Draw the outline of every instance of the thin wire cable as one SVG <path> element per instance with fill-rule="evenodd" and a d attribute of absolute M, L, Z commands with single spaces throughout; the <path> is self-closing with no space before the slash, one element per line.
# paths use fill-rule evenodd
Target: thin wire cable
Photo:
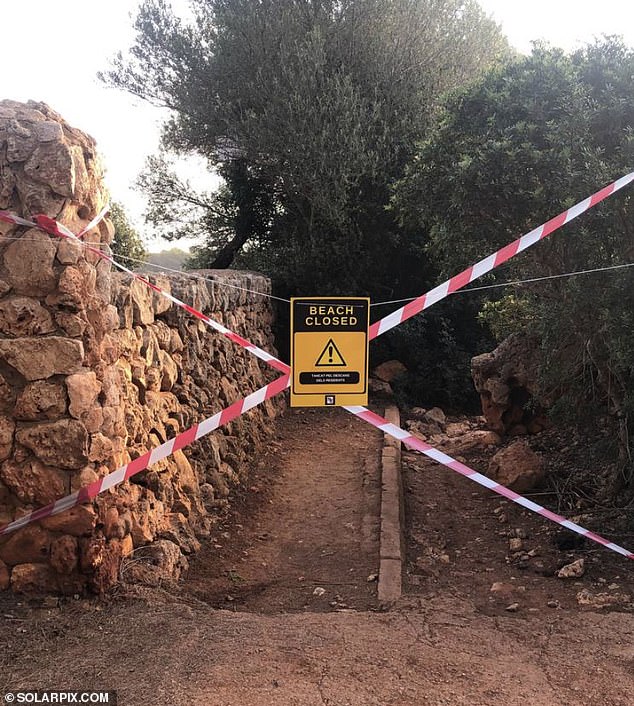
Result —
<path fill-rule="evenodd" d="M 634 263 L 627 263 L 600 268 L 597 268 L 526 279 L 468 288 L 464 288 L 452 293 L 453 295 L 539 282 L 576 276 L 603 272 L 634 267 Z M 221 286 L 232 288 L 290 304 L 290 300 L 273 295 L 226 283 L 191 272 L 171 268 L 127 256 L 117 255 L 118 259 L 126 260 L 180 275 L 204 281 Z M 371 307 L 410 302 L 419 297 L 401 299 L 370 303 Z M 42 243 L 43 241 L 36 239 L 13 237 L 0 237 L 0 243 L 10 240 L 27 242 Z M 104 243 L 82 241 L 84 245 L 103 246 Z"/>
<path fill-rule="evenodd" d="M 242 287 L 213 279 L 194 273 L 147 262 L 147 261 L 118 254 L 115 259 L 124 260 L 141 264 L 147 267 L 154 267 L 161 270 L 204 281 L 223 287 L 235 289 L 290 304 L 290 300 L 266 293 Z M 5 241 L 16 241 L 40 243 L 45 242 L 34 238 L 4 237 L 0 236 L 0 245 Z M 105 245 L 104 243 L 96 242 L 92 242 L 81 240 L 82 244 L 97 247 Z"/>
<path fill-rule="evenodd" d="M 481 286 L 461 289 L 451 293 L 452 295 L 518 285 L 576 276 L 634 267 L 634 263 L 627 263 L 618 265 L 572 272 L 540 277 Z M 419 297 L 410 298 L 372 303 L 371 307 L 391 304 L 404 303 L 412 301 Z"/>

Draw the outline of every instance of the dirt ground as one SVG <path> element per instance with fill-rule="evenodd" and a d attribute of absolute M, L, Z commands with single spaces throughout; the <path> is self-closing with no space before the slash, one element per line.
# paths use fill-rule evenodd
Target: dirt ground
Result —
<path fill-rule="evenodd" d="M 634 595 L 631 563 L 594 546 L 567 548 L 551 526 L 415 454 L 404 453 L 407 518 L 407 557 L 403 599 L 388 612 L 376 605 L 376 583 L 368 580 L 377 568 L 378 457 L 381 440 L 373 429 L 337 410 L 289 412 L 280 425 L 278 439 L 255 472 L 252 487 L 195 562 L 181 586 L 121 592 L 104 605 L 90 600 L 31 602 L 4 594 L 0 599 L 0 693 L 21 688 L 116 688 L 120 704 L 354 706 L 384 705 L 533 706 L 623 706 L 634 704 L 634 623 L 629 596 Z M 589 569 L 583 577 L 563 581 L 552 574 L 561 564 L 583 556 Z M 466 461 L 486 469 L 486 457 L 477 452 Z M 510 553 L 509 540 L 522 540 L 522 552 Z"/>

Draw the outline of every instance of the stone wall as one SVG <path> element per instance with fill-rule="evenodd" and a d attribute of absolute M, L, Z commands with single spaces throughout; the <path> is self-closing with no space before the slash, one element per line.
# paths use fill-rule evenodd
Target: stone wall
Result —
<path fill-rule="evenodd" d="M 0 525 L 90 483 L 266 383 L 273 376 L 248 355 L 138 282 L 112 274 L 108 263 L 87 252 L 78 244 L 0 222 Z M 231 487 L 247 478 L 249 465 L 269 432 L 276 409 L 270 402 L 191 447 L 191 451 L 179 452 L 98 499 L 0 538 L 0 589 L 10 586 L 17 591 L 102 592 L 117 582 L 123 564 L 130 578 L 154 582 L 164 575 L 177 576 L 186 562 L 183 555 L 195 551 L 228 500 Z M 93 139 L 72 128 L 44 104 L 0 101 L 0 207 L 28 218 L 39 212 L 52 216 L 77 232 L 108 202 Z M 266 292 L 270 285 L 265 278 L 250 273 L 207 273 L 217 284 L 181 276 L 156 279 L 159 284 L 248 338 L 271 350 L 271 312 L 266 299 L 226 285 Z M 106 251 L 114 233 L 108 219 L 86 236 Z M 140 561 L 125 561 L 133 553 Z"/>

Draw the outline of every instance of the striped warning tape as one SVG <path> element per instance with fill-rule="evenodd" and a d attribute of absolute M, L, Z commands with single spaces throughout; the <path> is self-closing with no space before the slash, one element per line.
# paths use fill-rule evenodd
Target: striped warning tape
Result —
<path fill-rule="evenodd" d="M 607 186 L 526 234 L 424 294 L 408 303 L 370 326 L 370 340 L 383 334 L 489 272 L 548 236 L 586 211 L 590 209 L 624 187 L 634 181 L 634 171 Z"/>
<path fill-rule="evenodd" d="M 73 507 L 87 502 L 145 470 L 155 463 L 168 457 L 175 452 L 202 438 L 222 426 L 234 420 L 246 412 L 278 394 L 289 386 L 289 375 L 284 375 L 222 411 L 194 425 L 180 434 L 107 475 L 69 495 L 29 513 L 0 528 L 0 537 L 31 523 L 60 513 Z"/>
<path fill-rule="evenodd" d="M 545 237 L 624 186 L 634 180 L 634 172 L 612 184 L 511 244 L 394 313 L 400 315 L 399 321 L 393 322 L 390 315 L 372 326 L 369 338 L 375 338 L 469 283 Z M 31 513 L 0 529 L 1 535 L 24 525 L 51 514 L 55 514 L 92 498 L 146 468 L 153 463 L 216 429 L 221 423 L 198 435 L 198 430 L 230 410 L 238 416 L 267 399 L 268 388 L 284 380 L 284 385 L 269 397 L 282 391 L 289 383 L 290 367 L 267 353 L 267 362 L 287 374 L 224 411 L 215 415 L 102 479 L 92 484 L 94 495 L 86 495 L 85 489 Z M 347 410 L 371 424 L 399 438 L 407 437 L 406 444 L 435 460 L 531 510 L 555 522 L 629 558 L 634 558 L 633 554 L 568 520 L 549 511 L 452 459 L 363 407 L 346 407 Z M 165 296 L 189 312 L 205 321 L 225 335 L 232 333 L 231 340 L 257 355 L 258 348 L 156 286 L 144 278 L 129 270 L 101 251 L 83 244 L 89 249 Z M 77 239 L 76 235 L 64 226 L 45 216 L 36 217 L 37 225 L 5 212 L 0 212 L 0 219 L 24 225 L 38 227 L 52 234 L 63 237 Z M 414 312 L 411 306 L 418 303 L 420 308 Z M 113 481 L 105 485 L 102 481 L 112 477 Z M 243 408 L 248 399 L 250 406 Z"/>
<path fill-rule="evenodd" d="M 469 467 L 430 445 L 380 416 L 363 407 L 355 406 L 350 406 L 345 409 L 385 433 L 399 440 L 408 447 L 417 451 L 486 488 L 541 516 L 630 559 L 634 559 L 634 553 L 627 550 L 620 546 L 557 514 L 530 500 Z"/>

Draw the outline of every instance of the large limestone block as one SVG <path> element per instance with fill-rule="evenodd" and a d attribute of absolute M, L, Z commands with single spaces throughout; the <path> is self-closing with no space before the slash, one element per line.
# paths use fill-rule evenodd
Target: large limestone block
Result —
<path fill-rule="evenodd" d="M 81 419 L 94 408 L 99 394 L 101 390 L 101 385 L 98 381 L 95 372 L 91 371 L 82 371 L 68 376 L 66 383 L 70 403 L 69 406 L 69 411 L 72 416 L 77 419 Z"/>
<path fill-rule="evenodd" d="M 38 145 L 24 165 L 24 173 L 33 180 L 47 185 L 56 193 L 70 198 L 74 196 L 75 186 L 75 167 L 70 150 L 63 139 L 63 134 L 59 140 L 48 140 Z"/>
<path fill-rule="evenodd" d="M 84 425 L 76 420 L 64 419 L 56 422 L 39 424 L 19 430 L 16 434 L 16 439 L 19 443 L 32 451 L 36 457 L 48 465 L 68 469 L 82 469 L 88 461 L 88 434 Z"/>
<path fill-rule="evenodd" d="M 500 434 L 508 433 L 519 424 L 527 426 L 534 417 L 542 415 L 541 408 L 548 408 L 550 401 L 546 399 L 539 385 L 540 350 L 538 341 L 530 337 L 514 334 L 500 344 L 494 351 L 474 357 L 471 362 L 471 370 L 474 384 L 481 398 L 483 413 L 490 429 Z"/>
<path fill-rule="evenodd" d="M 38 421 L 47 419 L 52 420 L 59 418 L 66 412 L 66 392 L 62 384 L 43 381 L 39 380 L 27 385 L 17 398 L 14 411 L 14 418 L 21 421 Z"/>
<path fill-rule="evenodd" d="M 151 586 L 158 586 L 165 580 L 176 580 L 188 567 L 188 562 L 178 545 L 171 541 L 162 538 L 150 545 L 146 546 L 136 561 L 123 567 L 122 574 L 125 580 Z"/>
<path fill-rule="evenodd" d="M 55 539 L 51 542 L 50 553 L 50 561 L 53 568 L 60 574 L 70 574 L 77 568 L 79 556 L 78 541 L 74 536 L 69 535 L 65 535 Z"/>
<path fill-rule="evenodd" d="M 59 374 L 67 375 L 72 373 L 82 366 L 84 358 L 84 351 L 82 341 L 52 336 L 39 338 L 22 338 L 18 340 L 0 340 L 0 359 L 3 359 L 29 381 L 46 379 Z"/>
<path fill-rule="evenodd" d="M 542 481 L 545 475 L 544 465 L 541 457 L 536 454 L 525 441 L 517 441 L 494 455 L 490 462 L 488 472 L 489 477 L 519 493 L 523 493 L 529 490 Z"/>
<path fill-rule="evenodd" d="M 0 467 L 0 479 L 14 494 L 22 502 L 39 506 L 48 504 L 64 496 L 68 491 L 68 482 L 64 473 L 58 469 L 45 465 L 36 459 L 31 459 L 25 462 L 19 463 L 14 460 L 5 461 Z"/>
<path fill-rule="evenodd" d="M 24 563 L 37 563 L 44 562 L 48 559 L 50 547 L 50 537 L 48 533 L 37 525 L 31 524 L 12 533 L 8 538 L 0 547 L 0 560 L 11 566 Z"/>
<path fill-rule="evenodd" d="M 87 536 L 92 533 L 96 525 L 97 517 L 95 510 L 91 505 L 78 505 L 57 515 L 51 516 L 41 521 L 43 527 L 53 532 L 59 532 L 78 537 Z"/>
<path fill-rule="evenodd" d="M 146 284 L 134 279 L 130 285 L 130 298 L 132 306 L 133 321 L 134 325 L 146 325 L 151 324 L 154 320 L 153 292 Z"/>
<path fill-rule="evenodd" d="M 14 567 L 11 573 L 11 588 L 15 593 L 24 594 L 34 594 L 34 595 L 47 593 L 57 588 L 57 581 L 53 570 L 47 564 L 31 563 L 23 563 Z"/>
<path fill-rule="evenodd" d="M 13 336 L 31 336 L 52 333 L 56 328 L 50 313 L 34 299 L 18 296 L 0 301 L 0 332 Z"/>
<path fill-rule="evenodd" d="M 57 283 L 57 276 L 53 267 L 56 253 L 57 243 L 47 234 L 35 229 L 27 230 L 22 239 L 13 242 L 6 248 L 3 258 L 6 274 L 7 283 L 11 285 L 14 293 L 31 296 L 38 296 L 45 295 L 53 291 Z"/>

